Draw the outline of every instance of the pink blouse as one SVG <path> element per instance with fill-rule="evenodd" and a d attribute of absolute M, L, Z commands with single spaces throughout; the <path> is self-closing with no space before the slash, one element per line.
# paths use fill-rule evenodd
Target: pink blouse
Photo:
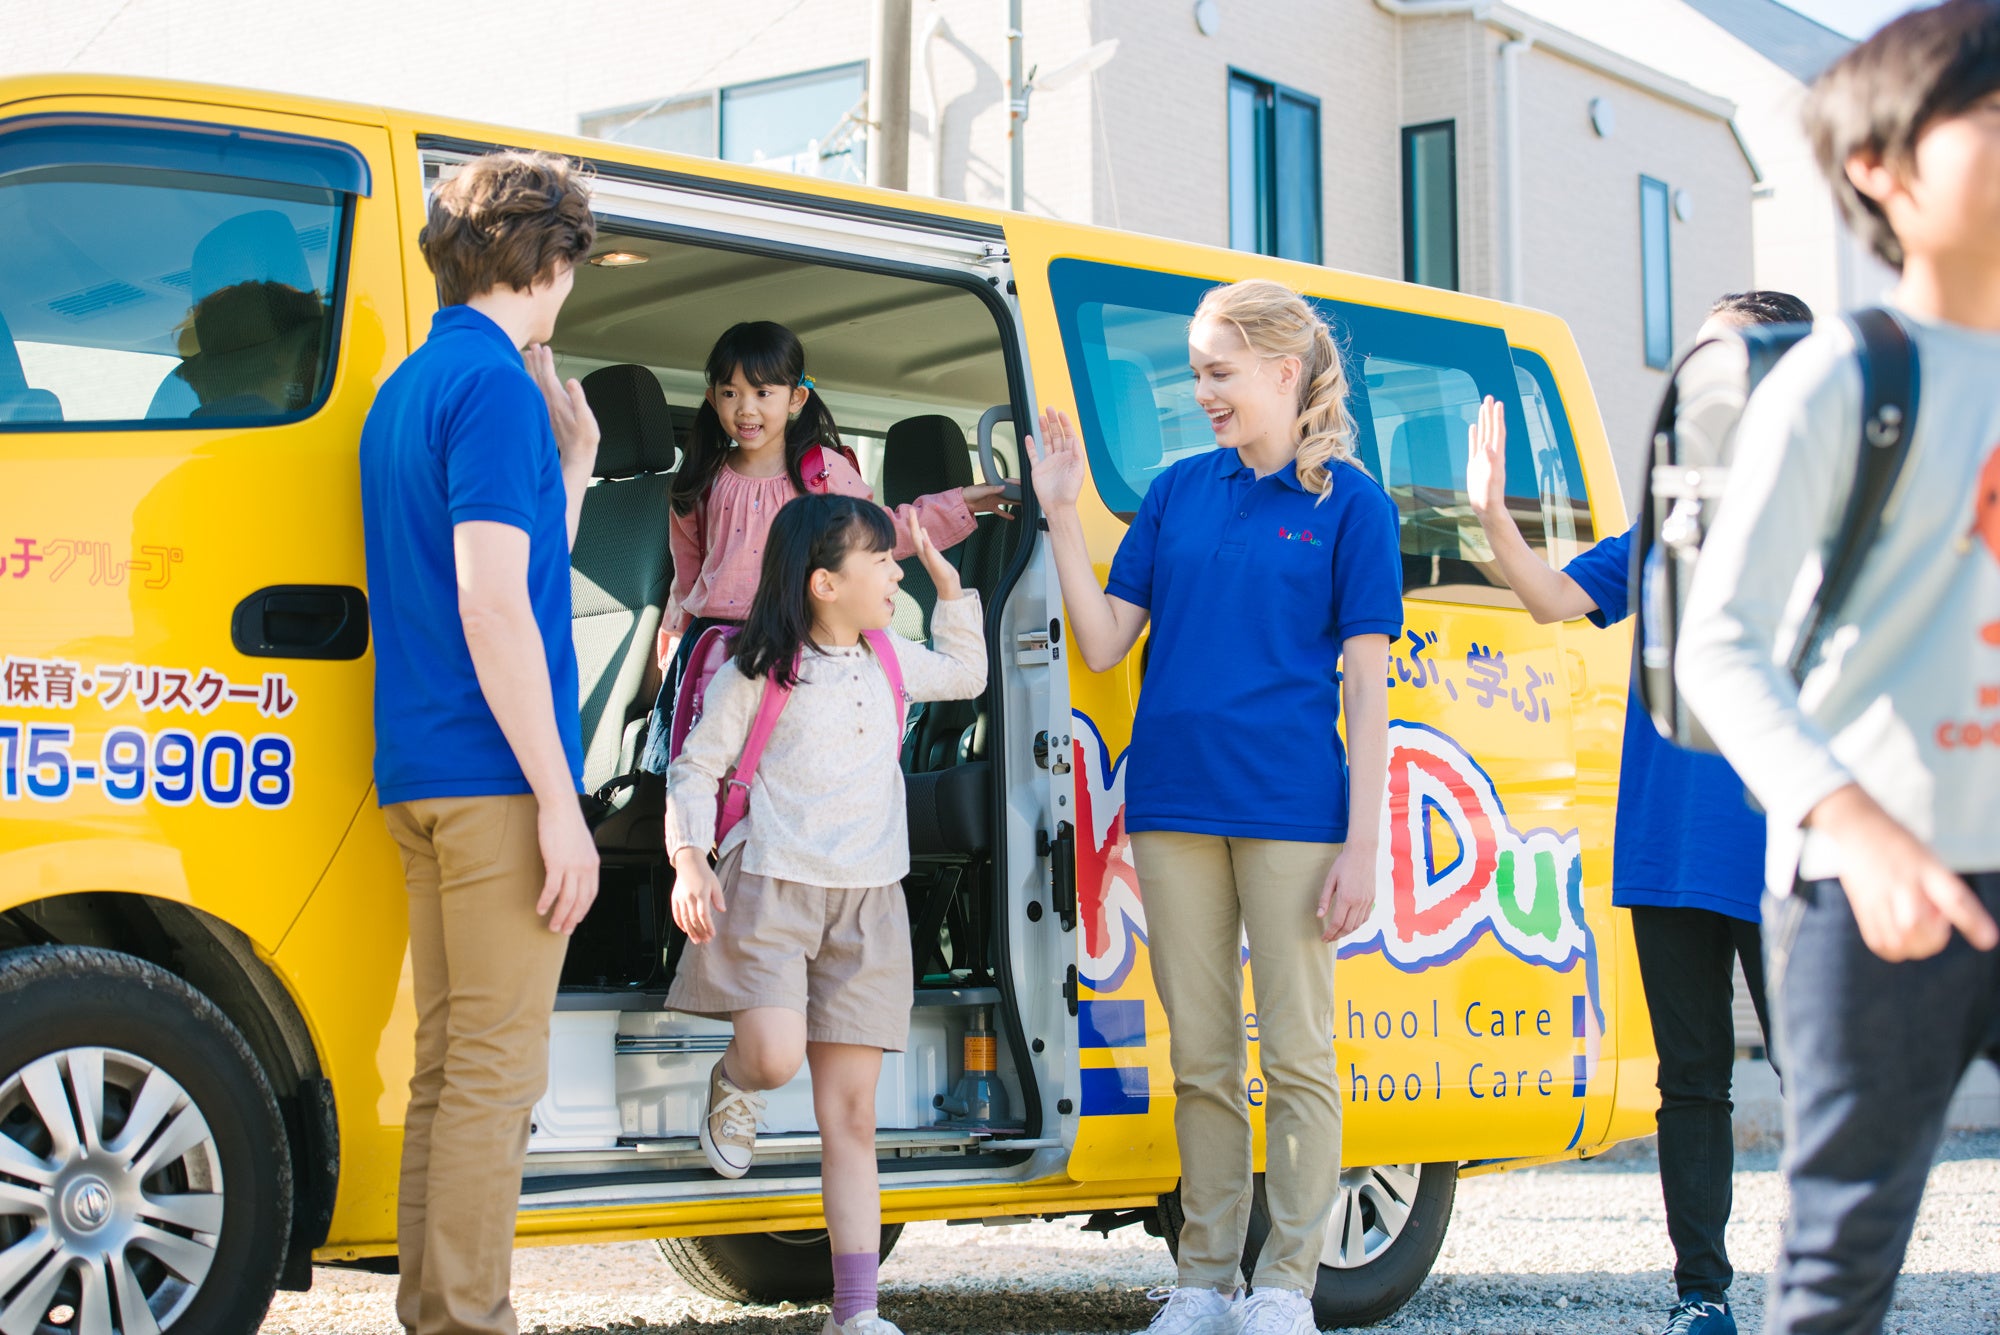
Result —
<path fill-rule="evenodd" d="M 673 595 L 664 619 L 658 647 L 664 667 L 670 645 L 696 616 L 736 621 L 746 619 L 760 577 L 763 548 L 778 509 L 799 495 L 786 473 L 766 478 L 748 478 L 725 465 L 719 470 L 702 504 L 691 514 L 673 513 L 670 520 L 670 547 L 674 566 Z M 957 488 L 925 497 L 889 511 L 896 530 L 895 558 L 901 560 L 913 554 L 912 525 L 921 525 L 940 549 L 954 546 L 975 532 L 976 521 Z M 872 489 L 845 458 L 830 450 L 825 452 L 828 492 L 872 501 Z"/>

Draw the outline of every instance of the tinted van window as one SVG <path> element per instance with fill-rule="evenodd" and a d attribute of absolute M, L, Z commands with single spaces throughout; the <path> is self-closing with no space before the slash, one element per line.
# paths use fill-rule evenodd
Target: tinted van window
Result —
<path fill-rule="evenodd" d="M 1497 328 L 1356 304 L 1314 299 L 1341 344 L 1357 429 L 1354 460 L 1385 486 L 1399 509 L 1406 592 L 1510 602 L 1465 492 L 1467 430 L 1488 394 L 1504 403 L 1508 422 L 1508 507 L 1532 547 L 1559 562 L 1590 540 L 1591 526 L 1580 465 L 1547 365 L 1533 353 L 1515 353 Z M 1108 508 L 1129 520 L 1153 477 L 1181 458 L 1216 447 L 1204 413 L 1195 402 L 1186 352 L 1186 325 L 1210 280 L 1066 258 L 1051 264 L 1050 278 L 1095 485 Z"/>
<path fill-rule="evenodd" d="M 347 194 L 327 186 L 104 161 L 78 165 L 18 154 L 0 160 L 0 429 L 46 429 L 57 424 L 117 424 L 129 427 L 191 426 L 217 420 L 255 424 L 309 414 L 323 399 L 335 350 L 336 316 Z"/>

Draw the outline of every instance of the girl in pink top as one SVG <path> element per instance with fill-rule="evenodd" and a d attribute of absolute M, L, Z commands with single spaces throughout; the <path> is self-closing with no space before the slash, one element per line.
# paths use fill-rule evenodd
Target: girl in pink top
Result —
<path fill-rule="evenodd" d="M 792 331 L 773 321 L 736 323 L 720 337 L 705 363 L 706 390 L 687 451 L 670 492 L 670 542 L 674 571 L 672 593 L 662 624 L 657 652 L 664 678 L 652 718 L 643 768 L 659 774 L 665 770 L 673 704 L 688 655 L 703 629 L 716 624 L 740 624 L 747 616 L 758 585 L 764 546 L 775 515 L 787 502 L 810 491 L 872 500 L 874 494 L 841 442 L 833 416 L 805 373 L 805 349 Z M 974 485 L 925 496 L 890 511 L 897 537 L 893 555 L 898 561 L 915 553 L 912 529 L 920 525 L 940 550 L 956 545 L 975 531 L 977 513 L 1007 514 L 1000 485 Z M 804 476 L 808 457 L 816 459 L 815 477 Z"/>

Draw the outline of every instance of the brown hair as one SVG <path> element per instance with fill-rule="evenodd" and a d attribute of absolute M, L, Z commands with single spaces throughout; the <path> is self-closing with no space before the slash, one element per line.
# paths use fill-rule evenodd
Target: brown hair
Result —
<path fill-rule="evenodd" d="M 1301 363 L 1296 430 L 1301 437 L 1295 467 L 1300 484 L 1323 499 L 1331 490 L 1328 463 L 1352 460 L 1356 427 L 1346 405 L 1348 388 L 1340 356 L 1327 325 L 1311 303 L 1289 287 L 1271 280 L 1254 279 L 1212 288 L 1202 297 L 1191 323 L 1210 318 L 1230 323 L 1255 355 L 1268 359 L 1296 356 Z"/>
<path fill-rule="evenodd" d="M 1914 173 L 1915 143 L 1934 120 L 1960 114 L 2000 86 L 2000 0 L 1949 0 L 1905 14 L 1847 53 L 1815 81 L 1804 110 L 1804 123 L 1819 163 L 1850 226 L 1884 262 L 1901 270 L 1903 249 L 1880 206 L 1856 188 L 1846 175 L 1847 160 L 1856 155 L 1874 158 L 1899 173 Z"/>
<path fill-rule="evenodd" d="M 438 283 L 442 304 L 458 305 L 501 285 L 523 292 L 551 276 L 561 262 L 573 265 L 587 255 L 595 241 L 595 220 L 590 209 L 587 171 L 566 158 L 548 153 L 502 150 L 477 157 L 434 191 L 418 244 Z"/>

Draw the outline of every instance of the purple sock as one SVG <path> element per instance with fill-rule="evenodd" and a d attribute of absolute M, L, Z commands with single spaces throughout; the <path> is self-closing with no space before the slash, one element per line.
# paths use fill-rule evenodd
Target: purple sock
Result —
<path fill-rule="evenodd" d="M 832 1257 L 835 1288 L 832 1304 L 832 1316 L 836 1325 L 844 1324 L 859 1313 L 877 1307 L 877 1282 L 879 1258 L 875 1251 L 860 1253 L 836 1254 Z"/>

